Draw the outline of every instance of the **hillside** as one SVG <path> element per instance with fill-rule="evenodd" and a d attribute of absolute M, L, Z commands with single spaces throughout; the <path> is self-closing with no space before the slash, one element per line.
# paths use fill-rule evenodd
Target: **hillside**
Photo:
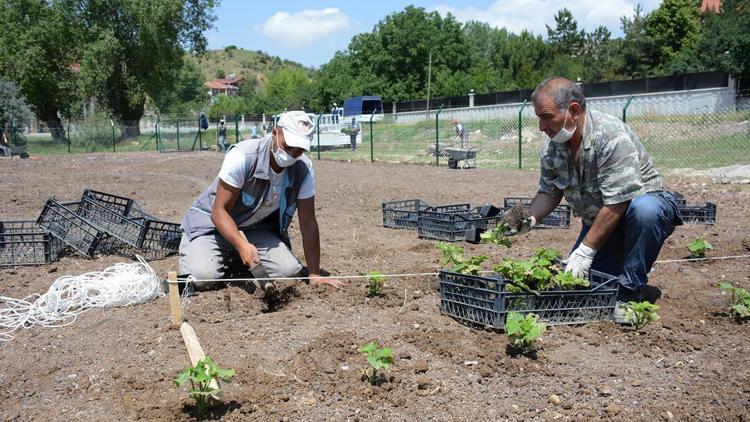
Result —
<path fill-rule="evenodd" d="M 262 85 L 270 73 L 277 71 L 283 68 L 294 68 L 306 70 L 311 77 L 315 71 L 295 62 L 271 55 L 262 51 L 251 51 L 229 46 L 224 49 L 210 50 L 203 55 L 190 57 L 202 70 L 206 81 L 219 78 L 222 70 L 227 77 L 233 73 L 242 78 L 254 87 Z"/>

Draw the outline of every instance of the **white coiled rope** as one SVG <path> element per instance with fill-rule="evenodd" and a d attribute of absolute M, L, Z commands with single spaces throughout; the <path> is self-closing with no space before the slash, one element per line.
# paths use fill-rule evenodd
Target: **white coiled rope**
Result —
<path fill-rule="evenodd" d="M 72 324 L 80 314 L 92 308 L 114 306 L 127 306 L 147 302 L 162 295 L 160 281 L 153 269 L 139 255 L 136 263 L 118 263 L 100 272 L 91 272 L 76 276 L 64 276 L 57 279 L 43 295 L 33 294 L 22 299 L 0 296 L 0 341 L 10 341 L 14 338 L 10 333 L 20 328 L 30 328 L 36 325 L 47 327 L 62 327 Z"/>

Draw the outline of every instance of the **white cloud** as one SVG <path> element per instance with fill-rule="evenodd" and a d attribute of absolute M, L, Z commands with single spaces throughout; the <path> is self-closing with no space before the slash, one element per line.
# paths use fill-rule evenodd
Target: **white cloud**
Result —
<path fill-rule="evenodd" d="M 568 8 L 572 13 L 578 24 L 579 28 L 590 31 L 600 25 L 606 26 L 615 34 L 621 33 L 620 26 L 620 16 L 632 16 L 637 0 L 565 0 L 561 1 L 545 0 L 499 0 L 494 2 L 486 9 L 482 9 L 472 6 L 459 8 L 443 5 L 439 5 L 433 8 L 444 17 L 448 12 L 455 16 L 457 20 L 464 22 L 472 20 L 484 22 L 499 28 L 504 27 L 513 32 L 518 33 L 525 29 L 546 37 L 546 25 L 554 26 L 554 15 L 562 8 Z M 647 13 L 660 5 L 661 0 L 646 0 L 641 2 Z"/>
<path fill-rule="evenodd" d="M 337 8 L 326 8 L 321 10 L 307 9 L 297 13 L 277 12 L 258 28 L 264 35 L 285 46 L 300 46 L 312 44 L 324 36 L 349 27 L 351 23 L 351 19 Z"/>

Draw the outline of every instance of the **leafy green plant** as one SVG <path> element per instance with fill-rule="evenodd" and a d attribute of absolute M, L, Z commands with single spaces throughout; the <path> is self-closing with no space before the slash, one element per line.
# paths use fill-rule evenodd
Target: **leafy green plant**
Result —
<path fill-rule="evenodd" d="M 529 313 L 525 317 L 519 313 L 510 311 L 507 315 L 505 325 L 505 332 L 508 339 L 510 348 L 514 351 L 521 353 L 528 353 L 534 350 L 535 346 L 535 341 L 540 338 L 547 328 L 543 323 L 537 323 L 538 315 Z"/>
<path fill-rule="evenodd" d="M 463 249 L 454 245 L 451 245 L 444 242 L 438 242 L 435 246 L 443 252 L 443 263 L 452 266 L 451 271 L 463 274 L 467 274 L 478 275 L 482 268 L 481 263 L 490 257 L 486 255 L 473 256 L 467 259 L 463 259 Z"/>
<path fill-rule="evenodd" d="M 692 258 L 704 258 L 707 250 L 713 249 L 713 245 L 700 236 L 691 242 L 687 247 L 690 253 Z"/>
<path fill-rule="evenodd" d="M 362 370 L 372 385 L 377 384 L 377 370 L 382 369 L 387 369 L 394 363 L 393 352 L 391 348 L 378 348 L 378 344 L 374 341 L 362 346 L 357 351 L 365 355 L 366 355 L 367 361 L 371 368 L 369 375 L 367 369 Z"/>
<path fill-rule="evenodd" d="M 561 253 L 555 249 L 547 248 L 542 248 L 537 249 L 534 253 L 534 257 L 538 259 L 543 259 L 552 262 L 561 257 Z"/>
<path fill-rule="evenodd" d="M 552 262 L 543 258 L 533 258 L 530 260 L 522 261 L 504 260 L 499 264 L 495 266 L 494 270 L 502 275 L 511 282 L 505 285 L 504 290 L 511 292 L 527 291 L 529 290 L 534 291 L 547 289 L 550 285 L 553 275 L 553 271 L 557 271 L 553 266 Z"/>
<path fill-rule="evenodd" d="M 553 278 L 553 284 L 563 290 L 570 290 L 575 289 L 579 287 L 586 288 L 590 286 L 589 280 L 584 279 L 576 277 L 570 272 L 558 272 Z"/>
<path fill-rule="evenodd" d="M 367 297 L 373 297 L 378 295 L 381 293 L 384 283 L 384 277 L 382 273 L 377 271 L 373 271 L 366 274 L 367 280 Z"/>
<path fill-rule="evenodd" d="M 735 287 L 730 283 L 719 283 L 718 287 L 723 290 L 728 290 L 732 292 L 732 301 L 729 307 L 729 311 L 730 315 L 738 319 L 750 318 L 750 292 L 743 288 Z"/>
<path fill-rule="evenodd" d="M 480 234 L 480 240 L 487 242 L 492 243 L 499 246 L 504 246 L 510 248 L 512 244 L 511 240 L 506 237 L 505 233 L 508 227 L 504 225 L 499 225 L 491 229 L 485 231 Z"/>
<path fill-rule="evenodd" d="M 649 324 L 658 320 L 659 316 L 656 312 L 660 307 L 647 301 L 639 302 L 630 301 L 632 302 L 628 302 L 625 317 L 628 322 L 633 325 L 635 330 L 639 330 Z"/>
<path fill-rule="evenodd" d="M 196 400 L 197 407 L 202 412 L 208 404 L 209 396 L 222 391 L 218 388 L 213 388 L 211 385 L 212 381 L 216 381 L 216 386 L 220 380 L 227 380 L 235 375 L 234 369 L 222 369 L 215 363 L 211 357 L 207 356 L 199 360 L 194 367 L 187 367 L 174 379 L 174 383 L 179 387 L 187 381 L 191 383 L 191 390 L 188 395 Z"/>

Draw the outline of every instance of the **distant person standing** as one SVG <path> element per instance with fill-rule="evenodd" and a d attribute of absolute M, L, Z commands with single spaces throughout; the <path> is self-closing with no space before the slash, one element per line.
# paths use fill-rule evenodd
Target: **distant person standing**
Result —
<path fill-rule="evenodd" d="M 219 151 L 227 151 L 226 139 L 226 135 L 227 129 L 225 125 L 225 120 L 222 118 L 219 123 L 217 130 L 218 143 L 218 147 Z"/>
<path fill-rule="evenodd" d="M 338 108 L 337 103 L 333 103 L 333 105 L 331 109 L 332 119 L 334 124 L 338 124 L 339 120 L 339 112 Z"/>
<path fill-rule="evenodd" d="M 454 126 L 456 135 L 461 139 L 461 149 L 467 149 L 468 145 L 468 133 L 464 126 L 455 118 L 451 122 Z"/>
<path fill-rule="evenodd" d="M 353 117 L 350 124 L 349 123 L 348 133 L 350 137 L 350 142 L 352 151 L 356 151 L 357 143 L 357 138 L 359 131 L 359 127 L 357 123 L 356 124 L 356 119 Z"/>

